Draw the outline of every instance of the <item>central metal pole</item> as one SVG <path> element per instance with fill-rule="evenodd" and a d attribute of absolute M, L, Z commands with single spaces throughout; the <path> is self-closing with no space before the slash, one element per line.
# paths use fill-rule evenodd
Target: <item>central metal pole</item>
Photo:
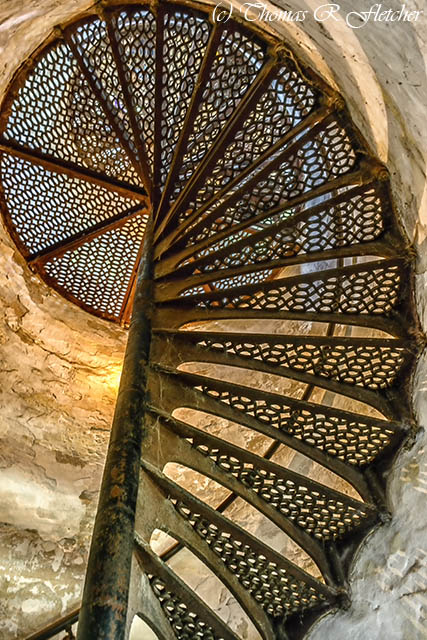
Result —
<path fill-rule="evenodd" d="M 101 487 L 90 552 L 77 635 L 78 640 L 123 640 L 125 635 L 137 496 L 140 466 L 141 446 L 144 428 L 143 421 L 151 329 L 152 291 L 152 223 L 150 218 L 145 234 L 143 253 L 137 279 L 133 312 L 112 428 Z"/>

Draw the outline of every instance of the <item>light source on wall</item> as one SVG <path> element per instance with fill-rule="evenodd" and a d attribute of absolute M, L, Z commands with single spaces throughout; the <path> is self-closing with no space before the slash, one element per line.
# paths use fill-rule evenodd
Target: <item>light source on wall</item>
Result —
<path fill-rule="evenodd" d="M 272 37 L 233 21 L 217 25 L 207 13 L 188 2 L 186 6 L 161 3 L 152 8 L 104 6 L 100 13 L 59 30 L 49 49 L 23 71 L 10 92 L 11 121 L 4 123 L 2 174 L 7 225 L 23 252 L 52 286 L 88 311 L 119 323 L 127 320 L 138 281 L 138 291 L 124 369 L 129 402 L 118 404 L 100 500 L 79 632 L 82 638 L 105 637 L 105 628 L 126 630 L 128 578 L 133 554 L 144 593 L 139 609 L 162 637 L 236 638 L 234 631 L 202 602 L 148 545 L 154 529 L 170 532 L 215 571 L 266 639 L 300 638 L 311 621 L 326 608 L 344 603 L 349 562 L 361 538 L 386 509 L 383 492 L 384 472 L 412 424 L 407 381 L 417 353 L 417 331 L 408 284 L 411 276 L 407 247 L 394 215 L 386 171 L 368 153 L 340 98 Z M 321 582 L 239 525 L 228 508 L 235 498 L 256 509 L 311 555 L 323 577 Z M 275 441 L 263 456 L 176 416 L 182 406 L 233 422 Z M 215 508 L 193 496 L 165 473 L 168 463 L 181 464 L 220 484 L 231 494 Z M 344 479 L 356 489 L 360 500 L 272 457 L 283 445 Z M 81 229 L 74 209 L 63 202 L 68 182 L 79 185 L 79 204 L 92 219 L 92 227 Z M 76 92 L 66 101 L 57 76 L 72 67 Z M 294 326 L 305 321 L 323 324 L 321 334 L 296 332 Z M 112 367 L 103 381 L 114 390 L 119 386 L 120 371 Z M 213 323 L 215 331 L 181 329 L 203 320 Z M 288 379 L 290 392 L 269 385 L 273 377 Z M 369 262 L 348 264 L 345 258 L 369 255 Z M 359 410 L 362 403 L 377 410 L 381 418 Z M 358 336 L 344 334 L 342 326 L 358 326 Z M 201 363 L 201 371 L 182 370 L 185 363 Z M 49 131 L 33 108 L 35 102 L 43 118 L 52 120 Z M 136 528 L 135 509 L 138 481 L 141 487 Z M 67 147 L 70 130 L 79 143 Z M 231 320 L 245 324 L 237 333 Z M 52 245 L 46 238 L 56 224 Z M 218 375 L 221 366 L 234 375 Z M 143 110 L 133 102 L 146 99 Z"/>

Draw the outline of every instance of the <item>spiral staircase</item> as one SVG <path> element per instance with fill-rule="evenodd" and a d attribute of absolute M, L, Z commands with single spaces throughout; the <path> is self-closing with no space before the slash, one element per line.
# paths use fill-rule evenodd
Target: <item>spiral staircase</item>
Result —
<path fill-rule="evenodd" d="M 145 620 L 160 640 L 236 640 L 238 633 L 218 616 L 171 566 L 170 557 L 187 549 L 206 565 L 229 590 L 264 640 L 302 638 L 314 620 L 328 609 L 348 605 L 347 574 L 356 548 L 371 529 L 389 516 L 385 495 L 386 474 L 398 449 L 414 430 L 409 393 L 411 373 L 422 341 L 413 305 L 412 254 L 395 214 L 387 171 L 370 153 L 340 97 L 282 43 L 246 21 L 215 22 L 211 8 L 194 3 L 118 4 L 100 4 L 72 23 L 61 26 L 16 74 L 3 105 L 0 130 L 2 212 L 8 231 L 31 269 L 63 296 L 87 312 L 132 329 L 123 376 L 138 397 L 129 415 L 116 417 L 132 431 L 113 438 L 109 454 L 126 461 L 122 478 L 112 477 L 107 455 L 109 507 L 96 526 L 93 543 L 117 565 L 94 569 L 86 587 L 84 607 L 102 621 L 96 632 L 79 631 L 79 638 L 118 638 L 129 631 L 132 615 L 105 604 L 122 580 L 122 601 L 127 599 L 131 564 L 131 610 Z M 258 511 L 311 558 L 311 572 L 285 556 L 235 519 L 233 508 L 237 501 Z M 204 495 L 179 482 L 176 464 L 223 488 L 225 498 L 212 505 L 209 482 Z M 152 541 L 154 531 L 163 531 L 176 541 L 167 553 L 157 553 Z M 114 506 L 124 499 L 133 535 L 124 534 Z M 224 422 L 241 426 L 239 446 L 220 430 Z M 127 545 L 133 558 L 120 569 Z M 254 434 L 262 437 L 255 451 L 252 445 Z"/>

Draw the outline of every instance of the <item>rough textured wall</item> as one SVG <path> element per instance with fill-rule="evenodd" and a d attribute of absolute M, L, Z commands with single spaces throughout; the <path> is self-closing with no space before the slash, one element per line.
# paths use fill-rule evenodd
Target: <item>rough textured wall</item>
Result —
<path fill-rule="evenodd" d="M 0 370 L 0 514 L 0 634 L 2 638 L 20 637 L 77 603 L 80 595 L 103 461 L 111 420 L 125 337 L 122 331 L 80 312 L 51 292 L 26 271 L 15 252 L 3 238 L 0 242 L 1 365 Z"/>
<path fill-rule="evenodd" d="M 122 332 L 79 311 L 50 292 L 27 272 L 2 231 L 0 285 L 2 360 L 0 384 L 4 393 L 0 410 L 2 444 L 0 464 L 1 507 L 0 556 L 1 581 L 0 636 L 18 638 L 78 602 L 88 543 L 124 340 Z M 319 23 L 309 16 L 304 23 L 275 25 L 300 55 L 344 94 L 354 119 L 372 148 L 391 170 L 397 207 L 410 237 L 418 248 L 417 288 L 419 309 L 426 329 L 427 217 L 425 202 L 425 111 L 427 106 L 425 70 L 427 16 L 417 24 L 402 23 L 388 24 L 371 23 L 358 30 L 350 30 L 342 20 Z M 373 535 L 355 563 L 352 581 L 353 603 L 349 611 L 325 617 L 311 633 L 311 639 L 348 637 L 369 640 L 374 637 L 413 640 L 425 637 L 422 625 L 426 572 L 422 530 L 426 526 L 424 433 L 422 429 L 412 450 L 402 453 L 390 480 L 390 499 L 394 514 L 393 521 Z M 53 26 L 86 8 L 91 2 L 54 0 L 1 0 L 0 5 L 0 94 L 4 91 L 14 70 L 48 34 Z M 426 420 L 426 360 L 421 361 L 415 382 L 415 407 L 422 426 Z M 234 618 L 235 627 L 243 629 L 235 608 L 217 591 L 215 606 Z M 290 0 L 282 7 L 313 10 L 321 1 Z M 342 15 L 354 9 L 354 1 L 344 0 L 340 3 Z M 406 1 L 406 7 L 424 9 L 422 0 Z M 371 7 L 371 0 L 358 0 L 357 11 Z M 401 7 L 393 0 L 386 7 Z M 207 582 L 201 591 L 210 590 Z"/>
<path fill-rule="evenodd" d="M 0 638 L 21 638 L 79 603 L 91 532 L 125 340 L 124 332 L 84 313 L 63 300 L 31 275 L 2 229 L 0 233 L 0 390 L 0 539 Z M 4 0 L 0 3 L 0 83 L 2 96 L 13 71 L 65 16 L 87 6 L 88 2 L 19 2 Z"/>

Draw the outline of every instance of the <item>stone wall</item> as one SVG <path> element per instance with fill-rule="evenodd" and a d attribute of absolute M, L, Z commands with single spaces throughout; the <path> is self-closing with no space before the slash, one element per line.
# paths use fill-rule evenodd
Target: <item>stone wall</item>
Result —
<path fill-rule="evenodd" d="M 1 400 L 0 413 L 0 497 L 2 525 L 0 529 L 0 635 L 6 639 L 21 638 L 49 620 L 73 608 L 79 601 L 87 550 L 125 340 L 122 330 L 87 315 L 57 296 L 30 274 L 2 229 L 0 281 Z M 398 212 L 418 255 L 417 284 L 418 306 L 423 325 L 427 330 L 427 242 L 425 113 L 427 106 L 427 86 L 425 74 L 427 19 L 424 15 L 418 23 L 370 23 L 359 29 L 349 29 L 343 19 L 316 22 L 311 14 L 321 0 L 291 0 L 280 5 L 285 9 L 306 9 L 309 17 L 302 23 L 263 25 L 278 30 L 298 54 L 344 95 L 354 119 L 372 149 L 389 167 Z M 423 530 L 427 525 L 426 495 L 425 430 L 427 403 L 427 360 L 421 359 L 414 382 L 414 407 L 421 427 L 413 447 L 401 454 L 389 481 L 389 497 L 394 519 L 371 536 L 357 555 L 351 578 L 352 604 L 348 611 L 330 615 L 319 621 L 310 634 L 310 639 L 351 637 L 357 640 L 380 638 L 414 640 L 427 637 L 422 625 L 426 583 L 425 544 L 423 550 Z M 4 93 L 14 70 L 50 32 L 53 27 L 92 4 L 82 0 L 4 0 L 0 5 L 0 95 Z M 227 615 L 244 638 L 256 638 L 227 598 L 217 591 L 212 604 Z M 341 17 L 355 9 L 353 0 L 341 1 Z M 424 10 L 423 0 L 408 0 L 406 8 Z M 198 582 L 201 594 L 209 591 L 209 577 Z M 358 0 L 357 11 L 369 9 L 371 0 Z M 389 1 L 387 7 L 401 7 L 396 0 Z M 134 631 L 137 638 L 145 637 L 141 631 Z"/>
<path fill-rule="evenodd" d="M 5 638 L 23 637 L 31 629 L 38 628 L 79 601 L 99 486 L 119 375 L 125 336 L 121 330 L 89 316 L 61 299 L 30 274 L 6 239 L 0 241 L 1 366 L 0 371 L 0 499 L 1 510 L 0 541 L 0 637 Z"/>

